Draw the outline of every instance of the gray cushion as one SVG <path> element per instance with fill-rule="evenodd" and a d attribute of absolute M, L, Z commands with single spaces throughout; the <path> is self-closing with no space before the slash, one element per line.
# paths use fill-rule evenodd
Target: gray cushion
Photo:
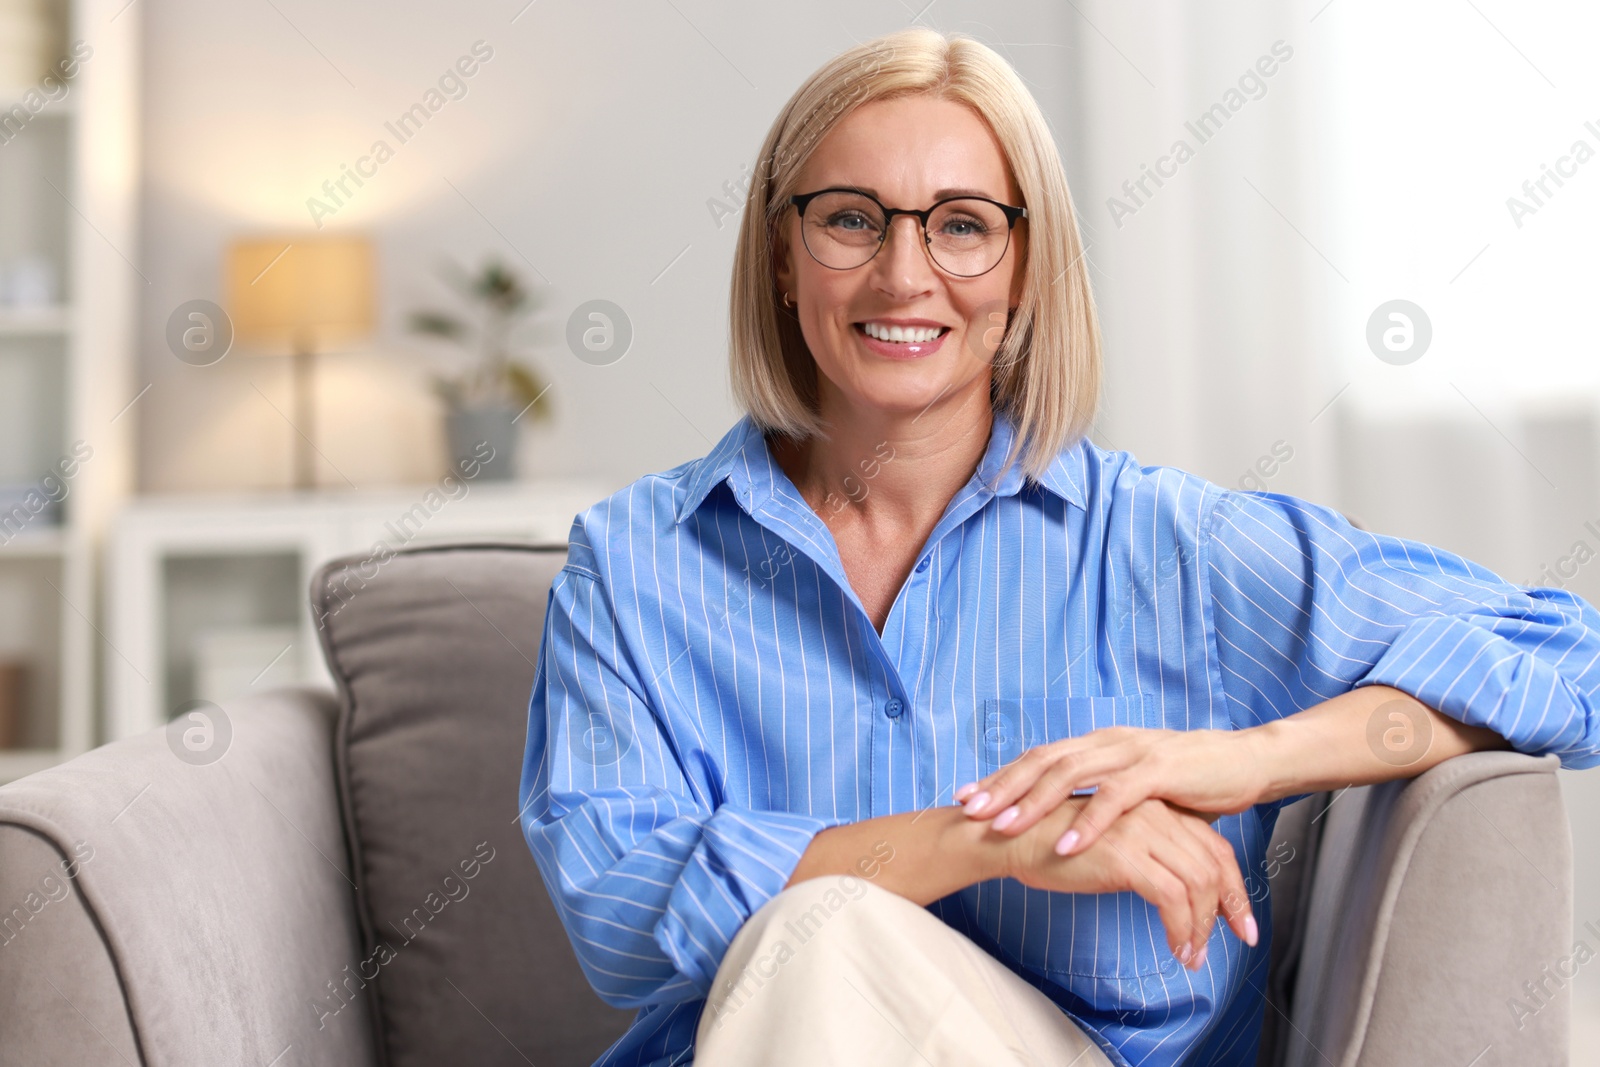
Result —
<path fill-rule="evenodd" d="M 367 951 L 380 953 L 374 1010 L 379 1044 L 392 1067 L 446 1064 L 589 1064 L 625 1029 L 633 1015 L 600 1002 L 582 973 L 518 825 L 517 796 L 532 683 L 551 580 L 566 560 L 566 546 L 452 544 L 402 551 L 385 560 L 352 556 L 330 562 L 312 580 L 312 607 L 342 703 L 336 754 L 344 814 L 357 870 L 360 923 Z"/>

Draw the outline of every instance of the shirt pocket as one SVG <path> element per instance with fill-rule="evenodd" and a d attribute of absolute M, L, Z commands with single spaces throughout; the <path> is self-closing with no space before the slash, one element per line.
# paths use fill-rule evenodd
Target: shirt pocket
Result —
<path fill-rule="evenodd" d="M 1004 896 L 1021 905 L 1021 917 L 1014 913 L 999 923 L 997 940 L 1024 968 L 1075 988 L 1092 1000 L 1118 1000 L 1142 981 L 1177 975 L 1176 961 L 1166 962 L 1171 955 L 1158 911 L 1135 893 L 1077 894 L 1050 892 L 1008 882 Z M 1085 735 L 1096 729 L 1115 726 L 1146 727 L 1158 724 L 1159 710 L 1156 698 L 1145 693 L 1119 696 L 991 698 L 982 702 L 984 732 L 980 740 L 982 773 L 991 772 L 1035 745 Z M 1091 993 L 1082 987 L 1084 979 L 1105 980 Z"/>

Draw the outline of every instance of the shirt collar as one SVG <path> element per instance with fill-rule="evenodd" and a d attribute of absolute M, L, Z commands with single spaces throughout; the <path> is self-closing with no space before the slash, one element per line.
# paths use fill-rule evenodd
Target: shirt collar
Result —
<path fill-rule="evenodd" d="M 772 494 L 776 479 L 786 477 L 772 455 L 760 426 L 747 414 L 725 433 L 708 454 L 690 464 L 685 483 L 685 494 L 677 510 L 675 522 L 681 522 L 700 506 L 716 485 L 727 482 L 748 511 Z M 1017 434 L 1012 420 L 996 410 L 988 444 L 974 478 L 993 487 L 994 496 L 1012 496 L 1022 488 L 1024 477 L 1019 456 L 996 485 L 995 481 Z M 1085 441 L 1081 440 L 1062 450 L 1052 461 L 1038 483 L 1079 508 L 1085 507 L 1084 485 Z"/>

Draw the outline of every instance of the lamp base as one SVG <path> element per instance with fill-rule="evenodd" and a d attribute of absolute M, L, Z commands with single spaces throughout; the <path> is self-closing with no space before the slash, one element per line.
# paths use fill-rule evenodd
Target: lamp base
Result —
<path fill-rule="evenodd" d="M 315 352 L 308 347 L 296 347 L 293 356 L 293 411 L 292 428 L 294 432 L 293 453 L 294 488 L 298 490 L 311 490 L 317 488 L 313 454 L 315 450 L 314 366 Z"/>

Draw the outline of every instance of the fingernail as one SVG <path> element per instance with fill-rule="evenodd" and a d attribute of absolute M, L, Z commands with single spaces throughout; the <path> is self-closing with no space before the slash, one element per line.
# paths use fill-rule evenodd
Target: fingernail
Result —
<path fill-rule="evenodd" d="M 1245 919 L 1246 939 L 1247 943 L 1252 947 L 1256 946 L 1258 939 L 1258 927 L 1255 919 L 1252 914 Z"/>
<path fill-rule="evenodd" d="M 1197 970 L 1204 967 L 1208 950 L 1208 944 L 1203 944 L 1200 949 L 1195 962 L 1195 969 Z"/>
<path fill-rule="evenodd" d="M 991 798 L 987 791 L 980 791 L 967 799 L 964 803 L 966 814 L 971 815 L 978 814 L 987 805 Z"/>
<path fill-rule="evenodd" d="M 1079 840 L 1079 833 L 1073 829 L 1067 831 L 1056 843 L 1054 850 L 1058 855 L 1065 856 L 1076 846 Z"/>
<path fill-rule="evenodd" d="M 1181 963 L 1187 965 L 1192 952 L 1191 946 L 1186 943 L 1179 949 L 1177 954 Z"/>
<path fill-rule="evenodd" d="M 993 819 L 992 825 L 995 830 L 1003 830 L 1014 822 L 1020 814 L 1019 806 L 1014 805 L 1006 809 Z"/>
<path fill-rule="evenodd" d="M 971 794 L 978 789 L 978 782 L 973 782 L 962 786 L 954 792 L 953 797 L 954 801 L 958 803 L 962 802 Z"/>

